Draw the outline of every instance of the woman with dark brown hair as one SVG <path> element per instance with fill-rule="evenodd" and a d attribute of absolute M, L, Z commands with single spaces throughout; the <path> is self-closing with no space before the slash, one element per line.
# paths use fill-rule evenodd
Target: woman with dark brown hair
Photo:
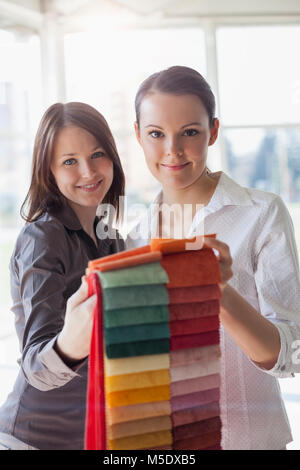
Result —
<path fill-rule="evenodd" d="M 92 314 L 95 303 L 95 296 L 88 298 L 87 285 L 84 277 L 85 269 L 89 260 L 124 250 L 124 243 L 117 233 L 114 239 L 96 237 L 99 229 L 103 235 L 106 231 L 103 221 L 96 217 L 96 209 L 102 202 L 111 204 L 119 218 L 119 196 L 124 194 L 124 175 L 114 140 L 107 123 L 100 113 L 87 104 L 73 102 L 65 104 L 57 103 L 50 107 L 43 116 L 35 140 L 30 189 L 21 210 L 26 222 L 17 240 L 10 264 L 11 276 L 11 289 L 16 328 L 22 354 L 19 373 L 13 390 L 0 410 L 0 449 L 83 449 L 88 356 L 93 322 Z M 26 205 L 29 210 L 25 216 Z"/>
<path fill-rule="evenodd" d="M 217 233 L 217 239 L 206 238 L 206 244 L 218 252 L 222 281 L 221 286 L 220 337 L 221 353 L 221 394 L 220 403 L 222 423 L 222 446 L 225 450 L 242 449 L 276 450 L 285 448 L 292 438 L 277 378 L 293 376 L 295 372 L 300 372 L 298 340 L 300 336 L 300 283 L 298 259 L 292 222 L 286 206 L 278 195 L 252 188 L 244 188 L 221 171 L 212 173 L 207 167 L 208 148 L 215 143 L 218 136 L 219 121 L 215 114 L 215 99 L 209 84 L 197 71 L 187 67 L 175 66 L 151 75 L 141 85 L 136 96 L 136 116 L 135 129 L 137 138 L 143 150 L 149 170 L 161 185 L 161 191 L 155 201 L 155 206 L 160 208 L 152 218 L 149 210 L 149 231 L 136 237 L 146 225 L 143 221 L 128 238 L 127 248 L 132 248 L 149 243 L 151 235 L 173 238 L 175 233 L 181 232 L 188 238 L 198 235 Z M 192 215 L 185 224 L 185 207 Z M 171 221 L 169 208 L 173 208 L 174 217 Z"/>

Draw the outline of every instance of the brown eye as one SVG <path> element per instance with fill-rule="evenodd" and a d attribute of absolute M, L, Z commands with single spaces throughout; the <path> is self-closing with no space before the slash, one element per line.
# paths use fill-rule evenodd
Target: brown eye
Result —
<path fill-rule="evenodd" d="M 189 136 L 194 136 L 199 134 L 199 131 L 195 129 L 187 129 L 186 131 L 185 129 L 184 135 Z"/>

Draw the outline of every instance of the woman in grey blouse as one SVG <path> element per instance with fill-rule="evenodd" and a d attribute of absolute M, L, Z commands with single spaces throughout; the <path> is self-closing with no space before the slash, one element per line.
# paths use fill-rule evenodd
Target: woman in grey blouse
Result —
<path fill-rule="evenodd" d="M 103 116 L 93 108 L 83 103 L 57 103 L 49 108 L 43 116 L 36 136 L 33 157 L 31 186 L 21 210 L 26 222 L 18 237 L 10 263 L 12 295 L 16 329 L 22 354 L 19 373 L 13 390 L 0 410 L 0 448 L 19 449 L 83 449 L 88 354 L 92 327 L 92 314 L 96 296 L 88 298 L 84 273 L 89 260 L 107 255 L 124 249 L 124 242 L 117 234 L 115 239 L 97 239 L 96 234 L 97 224 L 104 224 L 96 216 L 97 206 L 102 202 L 113 204 L 119 217 L 119 196 L 124 194 L 124 175 L 113 137 Z M 25 205 L 29 209 L 24 217 Z M 100 226 L 101 234 L 106 231 Z"/>

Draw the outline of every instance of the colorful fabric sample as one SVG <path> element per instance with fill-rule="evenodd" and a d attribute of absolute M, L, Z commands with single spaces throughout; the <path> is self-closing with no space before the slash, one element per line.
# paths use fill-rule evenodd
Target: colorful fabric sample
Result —
<path fill-rule="evenodd" d="M 97 292 L 98 299 L 94 323 L 89 362 L 85 443 L 85 449 L 133 450 L 142 449 L 220 449 L 222 424 L 220 417 L 220 350 L 219 343 L 220 275 L 218 261 L 213 252 L 198 239 L 191 240 L 152 240 L 151 245 L 109 256 L 90 262 L 88 266 L 90 293 Z M 198 248 L 186 250 L 187 242 Z"/>

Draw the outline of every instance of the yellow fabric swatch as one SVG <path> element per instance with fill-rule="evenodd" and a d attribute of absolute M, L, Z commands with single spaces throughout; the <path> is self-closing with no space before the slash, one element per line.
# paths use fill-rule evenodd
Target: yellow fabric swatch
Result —
<path fill-rule="evenodd" d="M 123 438 L 114 440 L 108 440 L 108 450 L 133 450 L 144 449 L 161 446 L 172 444 L 172 435 L 171 431 L 160 431 L 155 433 L 150 433 Z"/>
<path fill-rule="evenodd" d="M 111 426 L 107 426 L 107 435 L 109 440 L 118 439 L 124 437 L 134 436 L 138 434 L 143 434 L 173 429 L 172 428 L 171 416 L 163 416 L 161 417 L 157 417 L 127 422 L 115 424 Z"/>
<path fill-rule="evenodd" d="M 137 373 L 152 370 L 169 369 L 170 365 L 170 354 L 152 354 L 154 355 L 149 355 L 129 357 L 113 359 L 108 359 L 106 354 L 104 358 L 105 362 L 105 372 L 106 376 L 110 376 Z"/>
<path fill-rule="evenodd" d="M 161 416 L 171 415 L 171 405 L 170 401 L 157 401 L 159 402 L 133 404 L 133 405 L 120 406 L 109 408 L 107 406 L 106 413 L 107 422 L 110 426 L 112 424 L 138 420 L 152 417 Z"/>
<path fill-rule="evenodd" d="M 170 400 L 170 388 L 167 384 L 163 386 L 161 386 L 139 389 L 129 390 L 107 393 L 107 403 L 109 407 L 129 405 L 139 403 L 146 403 L 159 401 Z"/>
<path fill-rule="evenodd" d="M 111 376 L 105 378 L 105 382 L 106 392 L 113 392 L 117 391 L 134 389 L 147 388 L 157 386 L 170 384 L 170 378 L 169 369 L 162 369 L 164 370 L 150 371 L 132 374 L 127 374 Z"/>

